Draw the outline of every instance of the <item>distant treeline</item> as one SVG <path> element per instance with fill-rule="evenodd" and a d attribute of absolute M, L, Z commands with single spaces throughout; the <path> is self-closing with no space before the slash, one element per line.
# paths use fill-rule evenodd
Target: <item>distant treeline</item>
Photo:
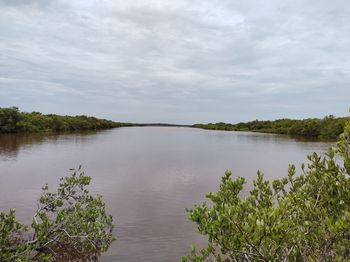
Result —
<path fill-rule="evenodd" d="M 17 107 L 11 107 L 9 108 L 0 108 L 0 133 L 18 133 L 41 132 L 55 132 L 68 131 L 91 130 L 105 129 L 125 126 L 129 126 L 132 124 L 116 122 L 104 119 L 99 119 L 94 117 L 81 115 L 77 116 L 64 116 L 52 114 L 47 114 L 47 115 L 37 112 L 25 113 L 27 112 L 20 112 Z"/>
<path fill-rule="evenodd" d="M 346 118 L 345 117 L 339 118 L 330 115 L 320 119 L 316 119 L 316 118 L 299 120 L 287 119 L 280 119 L 272 121 L 261 121 L 257 120 L 248 122 L 243 122 L 236 124 L 232 124 L 220 122 L 219 123 L 197 124 L 193 125 L 193 127 L 207 129 L 216 130 L 239 131 L 248 131 L 268 133 L 283 134 L 287 134 L 292 136 L 309 137 L 321 139 L 336 139 L 343 132 Z"/>

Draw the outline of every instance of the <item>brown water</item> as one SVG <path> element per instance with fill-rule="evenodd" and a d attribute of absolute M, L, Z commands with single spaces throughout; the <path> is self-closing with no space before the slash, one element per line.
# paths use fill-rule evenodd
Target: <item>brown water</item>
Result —
<path fill-rule="evenodd" d="M 68 170 L 81 164 L 88 175 L 92 177 L 91 191 L 103 195 L 117 225 L 115 232 L 118 240 L 113 243 L 108 252 L 102 256 L 101 261 L 179 261 L 182 255 L 187 254 L 192 243 L 202 244 L 204 239 L 197 234 L 195 224 L 188 220 L 185 208 L 204 201 L 205 192 L 217 190 L 220 179 L 226 169 L 231 169 L 236 176 L 243 176 L 250 180 L 254 179 L 258 169 L 264 172 L 266 177 L 272 179 L 286 175 L 289 162 L 299 165 L 306 160 L 306 155 L 315 151 L 324 152 L 330 144 L 322 142 L 300 142 L 284 136 L 253 133 L 214 131 L 186 128 L 160 127 L 130 127 L 91 133 L 52 135 L 35 134 L 31 135 L 0 135 L 0 211 L 6 211 L 10 208 L 16 208 L 18 217 L 24 222 L 30 223 L 42 185 L 47 182 L 51 188 L 55 187 L 59 178 L 68 174 Z"/>

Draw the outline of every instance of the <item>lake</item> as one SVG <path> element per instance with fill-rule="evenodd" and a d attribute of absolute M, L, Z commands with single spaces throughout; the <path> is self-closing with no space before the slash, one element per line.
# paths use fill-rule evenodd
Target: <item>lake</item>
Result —
<path fill-rule="evenodd" d="M 235 176 L 244 176 L 249 182 L 255 178 L 257 170 L 261 170 L 269 180 L 287 175 L 288 164 L 293 163 L 298 166 L 306 160 L 306 155 L 315 152 L 325 152 L 331 143 L 326 142 L 316 142 L 298 141 L 287 136 L 244 132 L 231 132 L 169 127 L 129 127 L 104 131 L 73 134 L 50 135 L 46 134 L 16 135 L 0 135 L 0 211 L 7 211 L 11 208 L 16 208 L 17 217 L 23 222 L 30 223 L 41 188 L 46 182 L 52 190 L 57 186 L 59 177 L 68 175 L 69 169 L 81 165 L 87 174 L 92 177 L 91 192 L 103 195 L 109 211 L 113 216 L 116 224 L 115 233 L 118 239 L 102 257 L 100 261 L 179 261 L 181 257 L 190 251 L 191 244 L 203 244 L 205 239 L 196 233 L 196 225 L 189 220 L 185 209 L 204 201 L 206 192 L 217 190 L 221 177 L 227 169 L 232 170 Z M 250 188 L 248 184 L 246 191 Z"/>

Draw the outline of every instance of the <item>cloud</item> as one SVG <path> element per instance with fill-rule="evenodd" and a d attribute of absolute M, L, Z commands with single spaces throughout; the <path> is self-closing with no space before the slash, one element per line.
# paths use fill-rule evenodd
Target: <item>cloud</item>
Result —
<path fill-rule="evenodd" d="M 89 0 L 79 1 L 1 0 L 0 8 L 0 105 L 7 106 L 15 104 L 25 110 L 30 110 L 71 114 L 90 114 L 119 120 L 143 122 L 174 122 L 187 123 L 217 121 L 233 122 L 258 118 L 297 117 L 310 117 L 331 114 L 345 115 L 348 107 L 350 94 L 349 36 L 350 24 L 350 5 L 345 1 L 319 1 L 317 5 L 310 1 L 271 1 L 264 3 L 253 1 L 154 1 L 101 1 Z"/>

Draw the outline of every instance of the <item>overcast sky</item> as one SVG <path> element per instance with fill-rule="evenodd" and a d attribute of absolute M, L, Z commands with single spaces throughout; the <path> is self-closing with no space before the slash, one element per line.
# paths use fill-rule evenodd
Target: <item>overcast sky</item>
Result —
<path fill-rule="evenodd" d="M 120 121 L 188 123 L 225 121 L 232 122 L 261 119 L 321 117 L 330 114 L 346 116 L 350 105 L 350 1 L 322 0 L 263 1 L 203 0 L 119 0 L 0 0 L 0 107 L 17 106 L 24 111 L 39 111 L 47 113 L 94 115 Z"/>

